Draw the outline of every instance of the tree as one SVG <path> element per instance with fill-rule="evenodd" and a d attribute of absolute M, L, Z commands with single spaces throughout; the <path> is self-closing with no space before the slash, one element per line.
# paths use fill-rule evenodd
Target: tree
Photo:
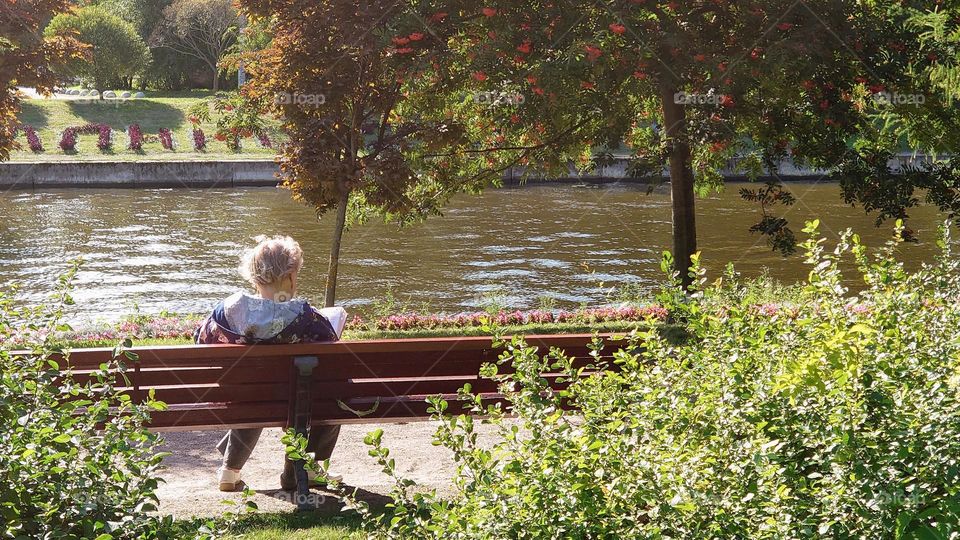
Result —
<path fill-rule="evenodd" d="M 599 2 L 514 0 L 485 3 L 445 2 L 441 9 L 460 30 L 450 46 L 461 54 L 458 79 L 472 81 L 476 91 L 504 92 L 525 97 L 518 112 L 488 109 L 479 120 L 497 126 L 504 147 L 553 136 L 552 150 L 542 152 L 537 167 L 564 167 L 569 160 L 589 169 L 625 143 L 632 151 L 632 169 L 658 171 L 667 163 L 671 186 L 675 269 L 687 283 L 691 256 L 697 251 L 694 193 L 721 186 L 720 168 L 733 156 L 741 156 L 741 167 L 754 175 L 772 170 L 786 157 L 812 167 L 856 171 L 858 164 L 881 164 L 903 140 L 913 147 L 946 152 L 957 147 L 960 121 L 928 74 L 938 58 L 955 63 L 958 53 L 921 39 L 912 18 L 931 10 L 925 2 L 875 2 L 868 5 L 828 0 L 797 2 L 788 0 L 660 2 L 645 0 Z M 774 245 L 790 246 L 790 232 L 784 220 L 767 214 L 755 230 L 768 235 Z M 869 175 L 844 184 L 847 199 L 855 203 L 871 193 Z M 766 204 L 789 200 L 778 186 L 768 191 L 747 190 L 747 196 Z M 910 101 L 877 99 L 888 94 L 919 97 Z M 931 170 L 918 176 L 920 186 L 940 174 Z M 895 214 L 903 200 L 890 203 Z M 945 25 L 955 30 L 956 18 Z"/>
<path fill-rule="evenodd" d="M 103 91 L 115 85 L 123 84 L 139 73 L 149 61 L 150 55 L 149 50 L 132 25 L 99 6 L 88 6 L 77 10 L 73 13 L 57 15 L 47 27 L 44 33 L 49 37 L 62 36 L 76 36 L 79 41 L 89 45 L 90 56 L 87 58 L 69 63 L 65 75 L 78 76 L 99 91 L 102 99 Z"/>
<path fill-rule="evenodd" d="M 57 81 L 53 68 L 71 58 L 82 55 L 83 48 L 75 39 L 62 37 L 43 37 L 42 29 L 55 15 L 69 10 L 72 4 L 66 0 L 23 0 L 16 2 L 0 2 L 0 161 L 8 159 L 10 149 L 15 146 L 14 138 L 18 123 L 19 105 L 19 93 L 16 86 L 32 86 L 43 92 L 50 92 Z"/>
<path fill-rule="evenodd" d="M 181 55 L 194 58 L 206 65 L 212 75 L 212 90 L 218 91 L 221 69 L 220 62 L 236 41 L 239 28 L 239 21 L 237 13 L 230 0 L 176 0 L 163 11 L 164 19 L 150 40 L 155 46 L 167 48 Z"/>
<path fill-rule="evenodd" d="M 279 115 L 289 138 L 280 159 L 284 185 L 292 191 L 294 198 L 316 207 L 318 215 L 336 213 L 325 298 L 326 305 L 334 304 L 342 234 L 351 216 L 359 219 L 376 216 L 403 224 L 438 212 L 443 203 L 456 192 L 478 189 L 483 183 L 500 178 L 503 169 L 491 168 L 481 152 L 470 152 L 470 127 L 445 117 L 444 112 L 453 112 L 440 102 L 451 99 L 443 92 L 429 93 L 430 87 L 442 84 L 445 79 L 427 74 L 445 66 L 447 29 L 430 30 L 422 19 L 394 5 L 379 2 L 242 0 L 239 5 L 252 24 L 264 19 L 271 19 L 273 40 L 266 50 L 241 56 L 253 79 L 241 89 L 250 103 Z M 436 106 L 423 107 L 419 105 L 431 99 Z M 416 96 L 410 93 L 412 87 L 422 91 Z"/>
<path fill-rule="evenodd" d="M 138 33 L 144 41 L 148 40 L 156 28 L 163 19 L 163 10 L 170 4 L 170 0 L 99 0 L 93 4 L 100 6 L 133 25 Z"/>

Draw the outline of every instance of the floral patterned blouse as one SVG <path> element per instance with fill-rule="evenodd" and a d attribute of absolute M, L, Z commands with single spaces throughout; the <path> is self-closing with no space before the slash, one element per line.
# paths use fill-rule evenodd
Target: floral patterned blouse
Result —
<path fill-rule="evenodd" d="M 296 299 L 285 302 L 279 302 L 250 295 L 246 293 L 237 293 L 222 301 L 203 322 L 194 335 L 195 342 L 199 344 L 268 344 L 337 341 L 339 337 L 331 322 L 305 300 Z"/>

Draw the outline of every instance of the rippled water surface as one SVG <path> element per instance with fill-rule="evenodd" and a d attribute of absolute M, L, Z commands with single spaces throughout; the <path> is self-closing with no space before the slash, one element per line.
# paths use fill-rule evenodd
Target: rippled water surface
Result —
<path fill-rule="evenodd" d="M 660 283 L 659 254 L 669 247 L 669 197 L 665 192 L 647 195 L 643 187 L 620 185 L 589 187 L 565 184 L 491 190 L 481 196 L 458 196 L 441 216 L 404 229 L 378 223 L 356 227 L 345 234 L 338 298 L 355 312 L 368 313 L 391 296 L 412 307 L 451 311 L 473 310 L 495 298 L 511 307 L 534 308 L 550 297 L 558 308 L 607 302 L 605 288 L 631 282 L 652 290 Z M 281 189 L 258 188 L 225 190 L 71 190 L 0 193 L 0 288 L 19 283 L 19 297 L 32 303 L 42 299 L 71 259 L 81 257 L 86 261 L 77 280 L 75 319 L 112 319 L 133 311 L 207 312 L 219 299 L 244 286 L 236 271 L 239 253 L 258 234 L 288 233 L 299 240 L 307 255 L 301 279 L 301 293 L 321 304 L 332 215 L 318 222 L 310 208 L 296 203 Z M 760 238 L 746 231 L 758 218 L 758 208 L 741 200 L 733 184 L 723 193 L 698 201 L 699 237 L 706 267 L 718 272 L 730 260 L 747 276 L 767 271 L 785 282 L 803 278 L 807 271 L 799 254 L 788 259 L 772 253 Z M 786 213 L 798 235 L 804 220 L 819 215 L 826 233 L 853 226 L 872 245 L 884 241 L 890 228 L 874 229 L 873 218 L 842 204 L 836 185 L 796 184 L 789 186 L 801 201 Z M 922 243 L 905 247 L 903 254 L 915 263 L 932 257 L 938 213 L 923 207 L 911 213 Z"/>

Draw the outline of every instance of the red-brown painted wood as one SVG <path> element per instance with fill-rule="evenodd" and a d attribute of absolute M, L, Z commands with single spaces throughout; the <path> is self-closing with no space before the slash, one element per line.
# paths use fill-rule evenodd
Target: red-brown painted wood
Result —
<path fill-rule="evenodd" d="M 442 394 L 450 404 L 449 413 L 464 412 L 456 393 L 467 383 L 489 403 L 506 403 L 495 382 L 478 377 L 482 364 L 495 362 L 504 349 L 493 349 L 491 337 L 474 337 L 424 338 L 357 341 L 326 343 L 242 346 L 238 345 L 198 345 L 132 348 L 139 360 L 125 360 L 125 377 L 115 373 L 117 384 L 127 387 L 133 398 L 141 401 L 152 388 L 157 399 L 168 404 L 168 410 L 152 413 L 151 429 L 158 431 L 286 426 L 291 406 L 293 388 L 292 365 L 296 356 L 316 356 L 320 362 L 313 374 L 313 425 L 418 420 L 429 418 L 427 396 Z M 593 340 L 591 334 L 528 336 L 526 342 L 539 348 L 542 355 L 554 346 L 562 349 L 575 360 L 574 365 L 580 367 L 594 363 L 587 345 Z M 62 369 L 71 368 L 74 380 L 85 384 L 100 365 L 112 361 L 112 349 L 76 349 L 60 360 Z M 543 374 L 555 391 L 569 384 L 551 373 Z M 510 366 L 499 366 L 500 373 L 510 373 Z M 607 349 L 602 358 L 609 361 L 611 354 Z M 367 411 L 362 417 L 350 410 Z"/>

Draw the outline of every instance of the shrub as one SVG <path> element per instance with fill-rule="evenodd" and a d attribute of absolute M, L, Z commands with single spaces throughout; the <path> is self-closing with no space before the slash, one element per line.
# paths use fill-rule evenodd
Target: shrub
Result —
<path fill-rule="evenodd" d="M 35 153 L 43 152 L 43 146 L 35 127 L 28 125 L 23 125 L 18 129 L 22 129 L 27 140 L 30 150 Z"/>
<path fill-rule="evenodd" d="M 156 505 L 157 469 L 163 456 L 157 452 L 158 438 L 143 428 L 150 410 L 162 406 L 151 399 L 142 404 L 133 403 L 116 385 L 117 373 L 133 355 L 118 346 L 114 361 L 103 365 L 87 377 L 61 374 L 61 368 L 69 368 L 69 356 L 51 341 L 56 331 L 66 328 L 61 322 L 63 306 L 71 304 L 68 286 L 74 270 L 62 279 L 52 308 L 15 309 L 8 298 L 0 296 L 0 427 L 0 536 L 7 538 L 152 538 L 172 522 L 149 515 Z M 24 352 L 13 353 L 9 338 L 14 330 L 29 337 Z"/>
<path fill-rule="evenodd" d="M 174 150 L 174 144 L 171 130 L 168 128 L 160 128 L 158 131 L 158 137 L 163 148 L 167 150 Z"/>
<path fill-rule="evenodd" d="M 435 442 L 451 449 L 458 466 L 453 497 L 443 500 L 398 477 L 389 512 L 378 516 L 356 501 L 376 537 L 445 538 L 952 538 L 960 534 L 960 370 L 960 303 L 960 262 L 950 251 L 949 238 L 941 242 L 944 256 L 916 273 L 908 273 L 894 257 L 896 241 L 873 255 L 848 231 L 832 252 L 815 236 L 805 244 L 811 276 L 793 305 L 759 306 L 732 274 L 707 288 L 695 261 L 693 291 L 687 295 L 677 286 L 659 295 L 675 319 L 685 321 L 685 334 L 668 337 L 655 330 L 634 333 L 620 350 L 595 355 L 596 374 L 584 376 L 561 351 L 538 351 L 515 337 L 499 360 L 516 372 L 507 376 L 499 366 L 486 366 L 484 376 L 497 379 L 510 407 L 483 409 L 499 433 L 493 445 L 480 445 L 470 416 L 445 416 L 446 401 L 431 398 L 440 425 Z M 867 289 L 854 295 L 846 288 L 839 262 L 851 256 Z M 368 436 L 372 454 L 388 474 L 397 476 L 379 431 Z M 542 372 L 563 372 L 573 381 L 560 395 L 549 394 Z M 517 419 L 502 417 L 508 409 Z"/>
<path fill-rule="evenodd" d="M 77 129 L 70 127 L 65 129 L 62 133 L 60 138 L 59 147 L 65 152 L 74 152 L 75 150 L 77 139 Z"/>
<path fill-rule="evenodd" d="M 139 124 L 131 124 L 127 130 L 129 141 L 129 149 L 138 152 L 142 151 L 142 149 L 144 142 L 144 136 Z"/>
<path fill-rule="evenodd" d="M 192 131 L 192 135 L 194 144 L 195 151 L 204 151 L 206 148 L 206 138 L 204 133 L 202 129 L 198 127 L 194 127 Z"/>

